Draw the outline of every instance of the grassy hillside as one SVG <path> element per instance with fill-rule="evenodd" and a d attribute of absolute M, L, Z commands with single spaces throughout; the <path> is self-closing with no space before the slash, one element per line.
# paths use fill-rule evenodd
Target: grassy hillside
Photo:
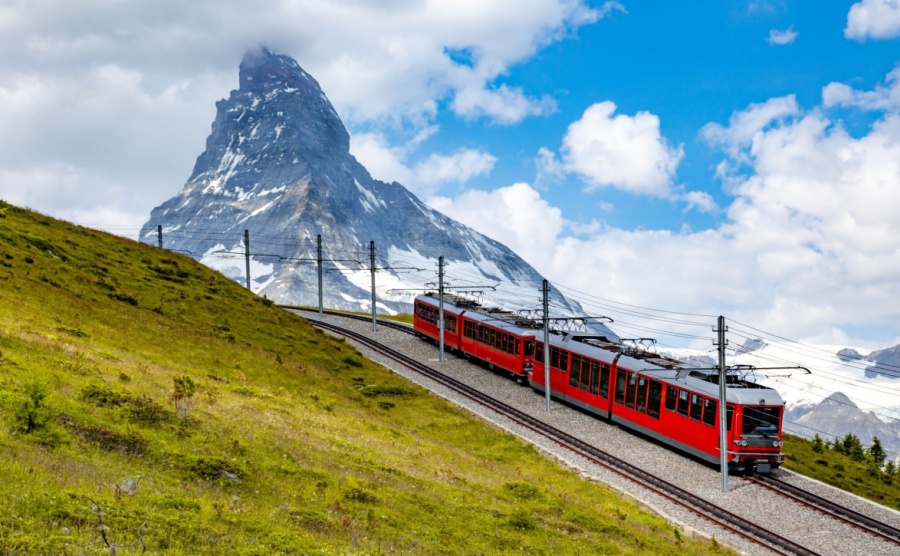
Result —
<path fill-rule="evenodd" d="M 900 511 L 900 477 L 895 466 L 891 465 L 886 468 L 876 465 L 868 454 L 861 453 L 858 458 L 795 436 L 784 435 L 784 451 L 787 457 L 786 468 Z"/>
<path fill-rule="evenodd" d="M 0 511 L 0 554 L 149 554 L 383 554 L 392 553 L 493 554 L 519 552 L 540 554 L 721 553 L 717 544 L 684 539 L 674 528 L 600 486 L 583 481 L 512 436 L 491 427 L 364 359 L 352 346 L 314 330 L 304 322 L 189 259 L 153 247 L 79 228 L 0 203 Z"/>

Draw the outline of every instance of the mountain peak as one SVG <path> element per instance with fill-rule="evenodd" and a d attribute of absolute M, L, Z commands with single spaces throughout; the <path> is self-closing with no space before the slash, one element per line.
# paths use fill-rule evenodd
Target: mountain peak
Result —
<path fill-rule="evenodd" d="M 299 65 L 294 59 L 289 56 L 264 47 L 247 50 L 239 66 L 239 81 L 241 90 L 247 90 L 265 88 L 275 83 L 282 83 L 288 81 L 293 81 L 297 76 L 310 81 L 318 88 L 318 84 Z"/>
<path fill-rule="evenodd" d="M 392 286 L 376 290 L 378 307 L 383 311 L 410 311 L 413 292 L 434 279 L 434 265 L 440 256 L 457 265 L 471 284 L 502 283 L 511 293 L 507 297 L 528 297 L 542 276 L 508 248 L 426 206 L 400 184 L 376 181 L 349 152 L 349 134 L 317 82 L 291 57 L 263 47 L 247 51 L 240 65 L 240 87 L 215 105 L 218 111 L 204 150 L 182 192 L 153 210 L 140 235 L 153 242 L 159 225 L 165 233 L 164 246 L 185 251 L 243 283 L 248 266 L 220 253 L 244 253 L 243 233 L 249 233 L 251 249 L 250 274 L 253 290 L 281 304 L 308 305 L 317 304 L 317 270 L 308 262 L 316 258 L 316 237 L 321 234 L 326 270 L 336 270 L 323 279 L 323 302 L 332 308 L 371 310 L 371 263 L 358 253 L 376 243 L 375 263 Z M 560 293 L 553 294 L 568 310 L 574 310 Z"/>

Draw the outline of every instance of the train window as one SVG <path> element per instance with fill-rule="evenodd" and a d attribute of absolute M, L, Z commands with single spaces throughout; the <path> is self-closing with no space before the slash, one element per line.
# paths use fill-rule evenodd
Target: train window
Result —
<path fill-rule="evenodd" d="M 601 365 L 600 390 L 600 396 L 605 399 L 608 398 L 610 367 L 606 364 Z"/>
<path fill-rule="evenodd" d="M 574 387 L 580 387 L 581 361 L 581 357 L 573 354 L 571 358 L 571 364 L 570 385 Z"/>
<path fill-rule="evenodd" d="M 662 384 L 655 380 L 650 380 L 647 409 L 647 414 L 654 418 L 659 418 L 662 393 Z"/>
<path fill-rule="evenodd" d="M 690 417 L 695 420 L 701 420 L 702 408 L 703 408 L 702 401 L 703 400 L 702 396 L 695 394 L 691 394 Z"/>
<path fill-rule="evenodd" d="M 544 362 L 543 343 L 535 343 L 535 357 L 536 361 L 539 361 L 542 365 Z"/>
<path fill-rule="evenodd" d="M 665 408 L 670 411 L 675 411 L 677 400 L 677 393 L 678 389 L 672 386 L 666 386 L 666 395 Z"/>
<path fill-rule="evenodd" d="M 734 407 L 730 406 L 727 406 L 727 410 L 726 414 L 727 422 L 726 430 L 731 430 L 734 411 Z"/>
<path fill-rule="evenodd" d="M 677 412 L 682 415 L 688 415 L 690 394 L 687 390 L 678 389 L 678 401 Z"/>
<path fill-rule="evenodd" d="M 648 379 L 643 376 L 639 376 L 637 380 L 637 392 L 635 406 L 636 404 L 636 410 L 642 413 L 646 412 L 646 403 L 648 384 Z"/>
<path fill-rule="evenodd" d="M 558 349 L 551 346 L 551 368 L 555 368 L 564 372 L 568 369 L 568 352 L 562 351 Z"/>
<path fill-rule="evenodd" d="M 713 399 L 707 398 L 705 400 L 703 415 L 703 422 L 708 425 L 715 426 L 717 415 L 717 401 Z"/>
<path fill-rule="evenodd" d="M 635 405 L 635 397 L 637 386 L 637 378 L 634 372 L 628 371 L 627 374 L 627 384 L 625 405 L 629 408 L 634 409 Z"/>
<path fill-rule="evenodd" d="M 742 434 L 757 434 L 776 435 L 780 419 L 780 408 L 776 407 L 743 407 Z"/>
<path fill-rule="evenodd" d="M 445 325 L 445 329 L 452 333 L 456 333 L 456 327 L 457 321 L 455 315 L 446 315 Z"/>
<path fill-rule="evenodd" d="M 535 351 L 535 342 L 526 340 L 524 348 L 524 356 L 529 357 L 533 356 Z M 518 339 L 517 341 L 517 347 L 518 345 Z M 517 349 L 518 352 L 518 346 Z"/>
<path fill-rule="evenodd" d="M 500 336 L 501 338 L 500 347 L 503 352 L 508 352 L 508 346 L 509 340 L 508 336 L 504 333 L 501 333 Z"/>
<path fill-rule="evenodd" d="M 590 360 L 584 358 L 581 362 L 580 388 L 585 391 L 589 391 L 589 385 L 591 373 L 590 368 Z M 573 358 L 575 357 L 573 354 Z"/>
<path fill-rule="evenodd" d="M 625 370 L 618 370 L 616 376 L 615 402 L 619 404 L 623 404 L 624 402 L 626 382 Z"/>
<path fill-rule="evenodd" d="M 515 339 L 514 350 L 514 354 L 519 355 L 521 352 L 521 340 L 517 338 Z"/>
<path fill-rule="evenodd" d="M 591 360 L 590 362 L 591 366 L 590 370 L 589 389 L 590 393 L 596 395 L 599 393 L 599 362 Z"/>

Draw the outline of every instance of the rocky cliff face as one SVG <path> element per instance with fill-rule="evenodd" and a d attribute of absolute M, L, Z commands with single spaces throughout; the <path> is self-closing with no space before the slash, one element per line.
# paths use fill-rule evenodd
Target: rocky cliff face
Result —
<path fill-rule="evenodd" d="M 240 65 L 240 87 L 217 104 L 217 114 L 205 150 L 197 160 L 191 176 L 180 193 L 153 210 L 141 233 L 142 242 L 156 243 L 158 226 L 162 226 L 164 247 L 184 251 L 240 281 L 245 281 L 244 230 L 249 230 L 252 289 L 279 303 L 317 305 L 316 235 L 322 235 L 325 276 L 325 307 L 371 310 L 370 242 L 375 241 L 377 306 L 383 311 L 409 311 L 412 298 L 428 283 L 437 283 L 436 264 L 440 255 L 448 262 L 448 277 L 456 273 L 455 287 L 499 284 L 508 299 L 525 299 L 529 306 L 537 305 L 541 275 L 508 248 L 426 206 L 400 184 L 376 181 L 349 152 L 349 134 L 317 82 L 290 57 L 264 49 L 248 52 Z M 562 309 L 578 310 L 555 290 L 552 296 Z"/>

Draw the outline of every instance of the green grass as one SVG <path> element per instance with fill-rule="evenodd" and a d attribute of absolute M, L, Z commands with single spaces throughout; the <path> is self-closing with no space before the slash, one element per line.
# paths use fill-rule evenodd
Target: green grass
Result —
<path fill-rule="evenodd" d="M 0 501 L 0 554 L 83 554 L 140 553 L 142 544 L 152 554 L 640 554 L 716 554 L 726 552 L 714 542 L 686 538 L 666 522 L 602 486 L 584 480 L 511 435 L 490 426 L 365 359 L 353 346 L 313 329 L 307 323 L 188 258 L 150 246 L 76 227 L 0 202 Z"/>
<path fill-rule="evenodd" d="M 400 313 L 395 315 L 377 314 L 377 319 L 391 320 L 411 325 L 413 324 L 413 315 Z M 329 310 L 353 315 L 371 317 L 371 312 L 365 312 L 329 309 Z M 284 306 L 287 307 L 301 309 L 313 310 L 317 311 L 319 306 Z"/>
<path fill-rule="evenodd" d="M 813 442 L 792 435 L 784 435 L 784 450 L 787 460 L 783 467 L 894 509 L 900 511 L 900 475 L 891 475 L 873 465 L 871 461 L 857 461 L 845 454 L 837 452 L 826 447 L 817 452 Z"/>

